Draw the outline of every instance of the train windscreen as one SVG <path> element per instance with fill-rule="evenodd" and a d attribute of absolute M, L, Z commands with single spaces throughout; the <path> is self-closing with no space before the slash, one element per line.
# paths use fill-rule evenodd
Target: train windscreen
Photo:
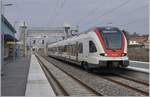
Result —
<path fill-rule="evenodd" d="M 122 48 L 121 47 L 121 42 L 122 44 L 121 40 L 122 42 L 121 32 L 118 30 L 102 30 L 102 33 L 101 34 L 105 45 L 106 49 L 110 49 L 114 50 Z"/>

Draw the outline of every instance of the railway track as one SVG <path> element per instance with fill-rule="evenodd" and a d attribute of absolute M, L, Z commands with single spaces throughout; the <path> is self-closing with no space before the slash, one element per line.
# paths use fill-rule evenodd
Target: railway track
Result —
<path fill-rule="evenodd" d="M 113 75 L 109 76 L 99 76 L 105 79 L 109 80 L 113 82 L 126 87 L 141 93 L 144 95 L 149 95 L 149 86 L 142 83 L 137 80 L 138 81 L 134 80 L 134 81 L 127 77 L 124 77 L 116 75 Z"/>
<path fill-rule="evenodd" d="M 115 72 L 115 75 L 129 80 L 134 81 L 141 84 L 148 86 L 149 86 L 149 85 L 148 81 L 143 80 L 139 80 L 133 77 L 130 77 L 126 75 L 120 74 L 116 74 Z"/>
<path fill-rule="evenodd" d="M 95 74 L 98 76 L 113 82 L 115 83 L 126 87 L 141 93 L 144 95 L 149 95 L 149 85 L 148 81 L 135 78 L 128 76 L 124 74 L 117 74 L 120 72 L 116 73 L 111 73 L 107 75 L 105 75 Z"/>
<path fill-rule="evenodd" d="M 40 65 L 41 63 L 41 66 L 45 73 L 48 78 L 48 79 L 52 86 L 55 91 L 56 95 L 70 96 L 74 95 L 89 96 L 102 96 L 101 94 L 89 87 L 84 83 L 78 79 L 77 79 L 60 68 L 56 66 L 51 64 L 51 63 L 46 62 L 45 59 L 39 58 L 39 56 L 36 57 L 38 58 Z M 59 86 L 59 91 L 58 89 Z"/>
<path fill-rule="evenodd" d="M 125 95 L 136 96 L 149 95 L 148 91 L 149 84 L 145 83 L 142 82 L 144 81 L 136 81 L 136 80 L 129 77 L 124 76 L 120 75 L 116 75 L 114 74 L 111 76 L 101 76 L 96 74 L 92 74 L 82 70 L 83 69 L 77 68 L 74 67 L 76 66 L 72 66 L 65 63 L 52 58 L 45 57 L 46 60 L 49 61 L 58 68 L 60 69 L 73 78 L 74 78 L 90 88 L 90 89 L 95 91 L 96 93 L 94 94 L 99 93 L 100 95 L 115 96 L 127 96 Z"/>

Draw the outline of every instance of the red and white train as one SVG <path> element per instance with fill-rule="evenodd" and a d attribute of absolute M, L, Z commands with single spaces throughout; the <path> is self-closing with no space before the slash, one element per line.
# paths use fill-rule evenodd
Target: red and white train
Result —
<path fill-rule="evenodd" d="M 127 41 L 124 33 L 117 28 L 115 27 L 95 27 L 77 36 L 72 37 L 65 40 L 64 40 L 51 44 L 48 45 L 48 55 L 59 59 L 75 63 L 82 66 L 86 69 L 88 70 L 92 68 L 107 67 L 127 67 L 129 64 L 129 62 L 127 54 Z"/>

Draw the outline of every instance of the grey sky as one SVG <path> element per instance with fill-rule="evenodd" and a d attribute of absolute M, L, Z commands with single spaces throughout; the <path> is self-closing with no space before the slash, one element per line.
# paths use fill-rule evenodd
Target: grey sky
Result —
<path fill-rule="evenodd" d="M 148 26 L 149 21 L 148 4 L 149 0 L 4 0 L 4 3 L 13 3 L 14 5 L 10 7 L 5 8 L 5 15 L 9 21 L 10 21 L 13 25 L 15 21 L 22 21 L 24 20 L 28 22 L 29 26 L 39 27 L 62 26 L 63 26 L 64 22 L 66 22 L 74 26 L 78 25 L 80 29 L 80 31 L 83 31 L 97 25 L 101 26 L 105 26 L 107 25 L 112 26 L 116 26 L 122 29 L 124 29 L 130 32 L 136 32 L 140 34 L 142 33 L 147 34 L 149 33 L 149 24 Z"/>

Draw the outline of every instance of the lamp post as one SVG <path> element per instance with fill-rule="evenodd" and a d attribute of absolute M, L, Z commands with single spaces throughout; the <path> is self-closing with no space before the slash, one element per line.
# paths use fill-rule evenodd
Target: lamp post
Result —
<path fill-rule="evenodd" d="M 1 48 L 0 51 L 1 49 L 0 54 L 1 61 L 0 59 L 1 69 L 1 75 L 4 75 L 3 69 L 2 71 L 3 65 L 2 66 L 3 63 L 3 45 L 2 47 L 3 43 L 3 40 L 2 42 L 3 38 L 2 25 L 2 10 L 3 6 L 2 8 L 3 3 L 2 5 L 2 0 L 0 2 L 0 38 L 1 42 L 0 43 Z"/>
<path fill-rule="evenodd" d="M 64 25 L 65 33 L 65 39 L 67 39 L 69 35 L 69 33 L 70 25 L 65 23 Z"/>

